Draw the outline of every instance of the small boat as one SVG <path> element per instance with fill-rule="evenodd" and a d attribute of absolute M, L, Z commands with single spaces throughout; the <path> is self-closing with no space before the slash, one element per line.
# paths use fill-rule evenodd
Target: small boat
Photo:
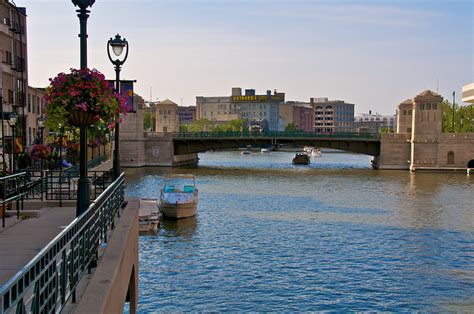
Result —
<path fill-rule="evenodd" d="M 247 145 L 245 149 L 240 153 L 243 154 L 251 154 L 251 149 L 252 149 L 251 145 Z"/>
<path fill-rule="evenodd" d="M 262 148 L 261 151 L 261 153 L 270 153 L 271 150 L 268 148 Z"/>
<path fill-rule="evenodd" d="M 141 199 L 139 209 L 139 232 L 155 232 L 160 224 L 161 214 L 158 209 L 158 201 L 155 199 Z"/>
<path fill-rule="evenodd" d="M 322 155 L 320 150 L 316 148 L 312 150 L 311 153 L 311 157 L 321 157 L 321 155 Z"/>
<path fill-rule="evenodd" d="M 296 153 L 295 157 L 293 159 L 293 164 L 307 165 L 310 164 L 310 157 L 308 154 L 304 153 Z"/>
<path fill-rule="evenodd" d="M 195 177 L 192 175 L 170 175 L 164 177 L 164 186 L 161 191 L 159 208 L 164 216 L 170 218 L 182 218 L 195 216 L 197 212 L 198 198 L 198 191 L 195 184 Z"/>
<path fill-rule="evenodd" d="M 303 151 L 309 154 L 310 153 L 315 149 L 311 146 L 304 146 Z"/>

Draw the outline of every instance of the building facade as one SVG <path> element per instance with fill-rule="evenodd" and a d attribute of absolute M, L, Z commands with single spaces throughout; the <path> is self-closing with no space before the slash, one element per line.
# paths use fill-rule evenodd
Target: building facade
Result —
<path fill-rule="evenodd" d="M 249 126 L 254 123 L 258 123 L 265 126 L 264 129 L 270 131 L 277 131 L 282 130 L 282 125 L 279 113 L 279 105 L 285 101 L 285 94 L 274 91 L 273 95 L 269 89 L 266 94 L 261 95 L 257 95 L 254 89 L 246 89 L 243 94 L 241 87 L 234 87 L 231 92 L 231 96 L 206 97 L 200 96 L 196 97 L 196 116 L 198 120 L 204 118 L 211 121 L 220 122 L 226 122 L 237 119 L 244 119 Z"/>
<path fill-rule="evenodd" d="M 39 119 L 44 117 L 44 110 L 43 97 L 45 93 L 44 89 L 29 87 L 29 85 L 27 89 L 26 114 L 26 126 L 27 130 L 26 137 L 26 143 L 25 143 L 27 147 L 33 145 L 37 141 L 44 143 L 44 132 L 41 132 L 40 127 Z"/>
<path fill-rule="evenodd" d="M 314 131 L 317 132 L 327 133 L 340 132 L 352 132 L 354 129 L 354 104 L 346 103 L 340 100 L 328 100 L 328 98 L 311 98 L 310 101 L 311 105 L 314 109 Z"/>
<path fill-rule="evenodd" d="M 355 116 L 354 125 L 354 129 L 356 132 L 367 133 L 380 133 L 384 129 L 390 133 L 394 133 L 396 130 L 396 115 L 382 115 L 377 113 L 373 114 L 370 110 L 369 113 L 360 113 Z"/>
<path fill-rule="evenodd" d="M 0 64 L 0 91 L 1 103 L 3 115 L 0 115 L 1 123 L 2 169 L 4 170 L 12 153 L 6 150 L 7 143 L 16 143 L 15 148 L 17 153 L 22 152 L 26 142 L 27 126 L 25 105 L 26 99 L 26 91 L 28 84 L 27 57 L 26 8 L 22 7 L 17 7 L 12 1 L 4 0 L 0 2 L 0 57 L 2 62 Z M 16 115 L 15 134 L 15 141 L 13 141 L 12 134 L 12 129 L 9 125 L 10 119 L 14 114 Z"/>
<path fill-rule="evenodd" d="M 183 106 L 179 106 L 178 108 L 178 112 L 179 120 L 180 124 L 186 124 L 194 122 L 196 119 L 196 107 L 194 106 L 189 106 L 185 107 Z"/>
<path fill-rule="evenodd" d="M 442 133 L 443 113 L 442 105 L 443 97 L 432 91 L 426 90 L 411 99 L 403 102 L 397 108 L 397 117 L 398 121 L 397 134 L 381 134 L 381 151 L 379 163 L 381 169 L 409 169 L 413 171 L 436 171 L 453 169 L 462 170 L 474 165 L 474 133 Z"/>
<path fill-rule="evenodd" d="M 156 102 L 156 124 L 155 128 L 156 132 L 164 133 L 173 132 L 179 132 L 179 124 L 178 105 L 172 101 L 167 99 L 163 101 Z"/>
<path fill-rule="evenodd" d="M 229 96 L 214 96 L 210 97 L 196 96 L 196 119 L 207 119 L 211 121 L 218 121 L 225 122 L 237 119 L 240 117 L 240 109 L 236 104 L 232 104 Z"/>

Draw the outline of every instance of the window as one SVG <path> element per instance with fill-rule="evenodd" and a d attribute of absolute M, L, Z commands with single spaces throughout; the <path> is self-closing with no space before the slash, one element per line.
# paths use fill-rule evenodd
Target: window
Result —
<path fill-rule="evenodd" d="M 450 165 L 454 165 L 454 153 L 453 151 L 449 151 L 447 155 L 447 164 Z"/>
<path fill-rule="evenodd" d="M 433 110 L 437 110 L 437 105 L 438 104 L 434 103 L 431 105 L 432 109 Z"/>
<path fill-rule="evenodd" d="M 420 104 L 420 110 L 425 110 L 425 104 Z"/>
<path fill-rule="evenodd" d="M 13 90 L 8 90 L 8 101 L 10 104 L 14 104 L 14 94 Z"/>
<path fill-rule="evenodd" d="M 27 108 L 28 112 L 31 112 L 31 96 L 32 95 L 28 94 L 27 99 Z"/>
<path fill-rule="evenodd" d="M 425 108 L 427 109 L 425 110 L 431 110 L 431 104 L 426 104 Z"/>
<path fill-rule="evenodd" d="M 412 115 L 412 109 L 409 109 L 408 111 L 408 115 Z"/>
<path fill-rule="evenodd" d="M 163 114 L 162 110 L 159 110 L 159 114 L 162 115 Z"/>
<path fill-rule="evenodd" d="M 32 113 L 35 113 L 35 98 L 33 95 L 32 100 Z"/>
<path fill-rule="evenodd" d="M 407 115 L 407 110 L 403 110 L 403 115 Z"/>

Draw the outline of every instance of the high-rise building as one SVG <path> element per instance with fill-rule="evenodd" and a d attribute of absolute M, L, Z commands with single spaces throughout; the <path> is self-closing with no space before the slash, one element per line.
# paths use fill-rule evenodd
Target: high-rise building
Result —
<path fill-rule="evenodd" d="M 314 128 L 315 132 L 331 133 L 334 132 L 352 132 L 354 127 L 354 104 L 346 103 L 341 100 L 328 100 L 328 98 L 311 98 L 310 101 L 311 105 L 314 109 Z"/>

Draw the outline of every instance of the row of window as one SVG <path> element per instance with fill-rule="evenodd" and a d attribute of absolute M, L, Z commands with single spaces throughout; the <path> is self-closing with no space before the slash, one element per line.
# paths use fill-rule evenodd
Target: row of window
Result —
<path fill-rule="evenodd" d="M 402 112 L 403 115 L 412 115 L 412 109 L 407 109 L 409 110 L 404 109 Z"/>
<path fill-rule="evenodd" d="M 420 104 L 419 108 L 421 109 L 419 110 L 437 110 L 437 104 L 435 103 L 428 103 L 424 104 Z"/>
<path fill-rule="evenodd" d="M 33 113 L 41 113 L 40 110 L 41 101 L 39 96 L 35 96 L 30 94 L 28 94 L 27 101 L 27 111 Z"/>
<path fill-rule="evenodd" d="M 162 115 L 170 115 L 172 114 L 172 110 L 159 110 L 159 114 Z"/>

